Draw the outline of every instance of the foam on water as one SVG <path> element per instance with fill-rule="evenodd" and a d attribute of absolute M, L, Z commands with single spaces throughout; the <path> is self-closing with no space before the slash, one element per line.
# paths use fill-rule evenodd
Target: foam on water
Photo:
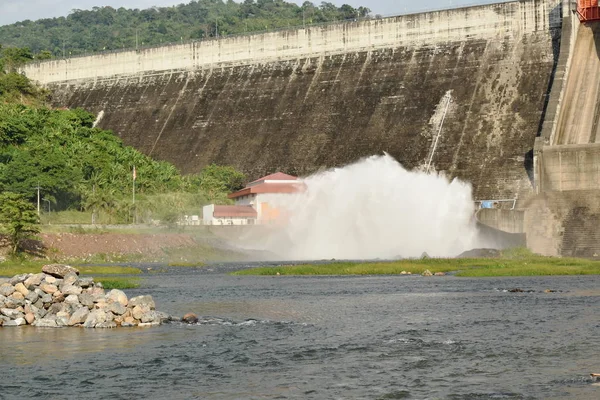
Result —
<path fill-rule="evenodd" d="M 388 154 L 380 156 L 373 156 L 342 168 L 336 168 L 304 178 L 306 190 L 294 195 L 275 195 L 268 201 L 289 214 L 289 222 L 278 229 L 268 245 L 270 251 L 288 259 L 362 259 L 410 257 L 419 257 L 424 251 L 431 256 L 453 256 L 479 245 L 477 229 L 473 216 L 474 206 L 470 184 L 456 179 L 451 181 L 441 174 L 407 170 Z"/>

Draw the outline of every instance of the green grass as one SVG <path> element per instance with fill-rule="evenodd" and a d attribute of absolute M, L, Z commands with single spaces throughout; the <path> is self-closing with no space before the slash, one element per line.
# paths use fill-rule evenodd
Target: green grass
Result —
<path fill-rule="evenodd" d="M 16 260 L 8 260 L 0 264 L 0 276 L 11 277 L 18 274 L 29 273 L 37 273 L 41 272 L 42 266 L 52 262 L 46 261 Z M 125 275 L 140 274 L 141 272 L 138 268 L 119 266 L 84 266 L 72 265 L 79 270 L 82 275 Z"/>
<path fill-rule="evenodd" d="M 96 277 L 94 280 L 97 282 L 101 282 L 104 288 L 108 290 L 115 289 L 127 289 L 136 288 L 140 286 L 140 279 L 135 277 Z"/>
<path fill-rule="evenodd" d="M 404 271 L 419 275 L 427 269 L 433 273 L 440 272 L 456 272 L 456 276 L 465 277 L 531 276 L 564 275 L 593 275 L 600 274 L 600 261 L 572 258 L 545 257 L 532 254 L 527 249 L 518 249 L 505 252 L 498 258 L 450 259 L 428 259 L 402 260 L 391 262 L 343 262 L 327 264 L 308 264 L 288 266 L 258 268 L 234 272 L 233 275 L 375 275 L 396 275 Z"/>

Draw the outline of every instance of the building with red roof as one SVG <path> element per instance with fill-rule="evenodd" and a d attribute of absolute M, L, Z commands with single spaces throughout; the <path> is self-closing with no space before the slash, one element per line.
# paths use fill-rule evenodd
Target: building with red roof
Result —
<path fill-rule="evenodd" d="M 297 177 L 278 172 L 266 176 L 249 183 L 245 188 L 228 195 L 228 198 L 235 201 L 235 205 L 231 206 L 208 205 L 203 208 L 203 224 L 208 225 L 234 225 L 267 224 L 280 222 L 285 219 L 285 213 L 271 203 L 273 199 L 282 195 L 288 195 L 304 191 L 304 185 Z"/>

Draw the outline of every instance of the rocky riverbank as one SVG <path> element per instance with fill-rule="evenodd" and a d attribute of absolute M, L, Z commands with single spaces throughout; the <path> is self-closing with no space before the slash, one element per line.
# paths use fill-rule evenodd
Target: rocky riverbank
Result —
<path fill-rule="evenodd" d="M 40 327 L 68 327 L 107 328 L 145 326 L 154 326 L 173 319 L 168 314 L 155 310 L 155 302 L 151 296 L 139 296 L 129 299 L 123 291 L 114 289 L 107 293 L 100 282 L 94 282 L 93 278 L 79 277 L 79 271 L 69 266 L 60 264 L 51 264 L 43 267 L 41 273 L 17 275 L 9 279 L 0 279 L 0 327 L 30 325 Z"/>

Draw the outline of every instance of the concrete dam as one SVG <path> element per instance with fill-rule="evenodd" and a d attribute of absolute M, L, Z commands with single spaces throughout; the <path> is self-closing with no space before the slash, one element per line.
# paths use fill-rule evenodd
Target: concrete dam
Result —
<path fill-rule="evenodd" d="M 327 25 L 48 61 L 25 66 L 24 73 L 53 90 L 55 106 L 82 107 L 101 115 L 99 126 L 116 132 L 125 142 L 156 158 L 172 162 L 185 173 L 196 172 L 209 163 L 232 164 L 254 178 L 276 171 L 301 175 L 354 162 L 364 157 L 387 152 L 409 169 L 434 170 L 472 183 L 475 201 L 511 200 L 505 208 L 480 210 L 479 221 L 508 232 L 527 235 L 527 245 L 540 253 L 591 256 L 600 255 L 600 202 L 599 51 L 600 28 L 594 23 L 580 23 L 576 4 L 557 0 L 523 0 L 510 2 Z"/>
<path fill-rule="evenodd" d="M 24 73 L 54 90 L 56 106 L 81 107 L 103 115 L 99 127 L 113 130 L 123 141 L 156 158 L 172 162 L 185 173 L 196 172 L 209 163 L 232 164 L 254 178 L 279 170 L 293 175 L 306 175 L 325 168 L 345 165 L 366 156 L 387 152 L 408 168 L 429 168 L 472 182 L 476 199 L 521 198 L 532 192 L 532 156 L 560 37 L 562 7 L 557 0 L 529 0 L 297 29 L 44 62 L 27 66 Z"/>

